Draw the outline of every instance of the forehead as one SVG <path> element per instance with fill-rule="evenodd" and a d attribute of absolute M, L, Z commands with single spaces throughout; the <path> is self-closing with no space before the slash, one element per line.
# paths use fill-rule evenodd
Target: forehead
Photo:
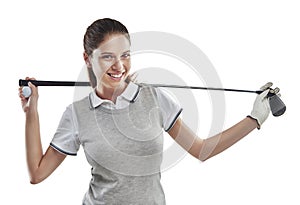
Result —
<path fill-rule="evenodd" d="M 122 52 L 126 51 L 130 49 L 130 43 L 128 39 L 125 35 L 121 34 L 111 34 L 106 37 L 104 41 L 100 43 L 97 50 L 98 50 L 101 52 L 110 52 L 114 53 L 117 52 Z"/>

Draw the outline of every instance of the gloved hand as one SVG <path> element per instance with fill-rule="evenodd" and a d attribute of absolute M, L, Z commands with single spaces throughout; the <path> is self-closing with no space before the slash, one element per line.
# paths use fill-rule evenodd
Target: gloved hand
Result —
<path fill-rule="evenodd" d="M 251 112 L 250 117 L 256 120 L 258 124 L 258 127 L 256 128 L 260 129 L 261 126 L 265 121 L 268 117 L 270 112 L 270 106 L 269 101 L 267 96 L 270 90 L 269 89 L 272 85 L 272 83 L 268 83 L 262 87 L 260 89 L 265 91 L 263 92 L 257 96 L 253 106 L 253 108 Z"/>

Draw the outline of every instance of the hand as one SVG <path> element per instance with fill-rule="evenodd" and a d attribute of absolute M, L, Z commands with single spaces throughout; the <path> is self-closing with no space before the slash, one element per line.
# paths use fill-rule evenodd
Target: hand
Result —
<path fill-rule="evenodd" d="M 24 97 L 24 95 L 22 93 L 22 87 L 19 88 L 19 96 L 21 100 L 21 103 L 23 110 L 25 113 L 29 111 L 30 110 L 36 110 L 37 108 L 38 95 L 38 91 L 37 87 L 33 85 L 33 84 L 29 82 L 28 85 L 30 88 L 32 92 L 31 96 L 28 98 Z M 35 80 L 35 78 L 31 78 L 27 77 L 24 79 L 29 80 Z"/>
<path fill-rule="evenodd" d="M 265 121 L 268 117 L 270 112 L 270 108 L 269 101 L 267 96 L 269 92 L 269 91 L 268 87 L 266 90 L 257 96 L 253 106 L 253 108 L 250 115 L 251 118 L 256 119 L 258 126 L 257 128 L 260 129 L 261 126 Z"/>
<path fill-rule="evenodd" d="M 133 73 L 126 78 L 125 81 L 127 83 L 131 82 L 136 83 L 138 83 L 137 80 L 138 73 L 136 72 Z"/>

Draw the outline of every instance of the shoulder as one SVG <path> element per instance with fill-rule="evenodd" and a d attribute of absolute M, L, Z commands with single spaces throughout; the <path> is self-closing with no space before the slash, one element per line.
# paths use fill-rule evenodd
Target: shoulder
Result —
<path fill-rule="evenodd" d="M 74 111 L 75 110 L 79 108 L 81 109 L 85 107 L 90 108 L 91 103 L 90 102 L 90 96 L 91 95 L 87 96 L 79 100 L 75 101 L 71 104 L 68 107 Z"/>
<path fill-rule="evenodd" d="M 176 104 L 179 104 L 179 102 L 177 102 L 177 99 L 175 95 L 171 92 L 165 89 L 161 88 L 155 88 L 155 91 L 158 101 L 162 101 L 162 102 L 166 101 L 170 102 L 169 101 Z"/>

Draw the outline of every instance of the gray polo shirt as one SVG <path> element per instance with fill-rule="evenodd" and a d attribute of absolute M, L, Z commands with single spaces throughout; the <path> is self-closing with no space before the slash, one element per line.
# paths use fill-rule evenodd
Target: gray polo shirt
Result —
<path fill-rule="evenodd" d="M 140 87 L 132 83 L 130 83 L 123 93 L 118 98 L 115 105 L 109 101 L 101 99 L 93 92 L 87 97 L 68 106 L 61 120 L 58 128 L 50 144 L 52 147 L 65 154 L 76 155 L 80 145 L 83 147 L 87 160 L 92 167 L 92 177 L 89 188 L 83 199 L 83 204 L 157 204 L 161 205 L 165 204 L 165 199 L 163 190 L 160 181 L 160 166 L 162 161 L 163 143 L 163 130 L 168 131 L 174 123 L 182 110 L 178 104 L 167 94 L 159 89 L 147 87 Z"/>

